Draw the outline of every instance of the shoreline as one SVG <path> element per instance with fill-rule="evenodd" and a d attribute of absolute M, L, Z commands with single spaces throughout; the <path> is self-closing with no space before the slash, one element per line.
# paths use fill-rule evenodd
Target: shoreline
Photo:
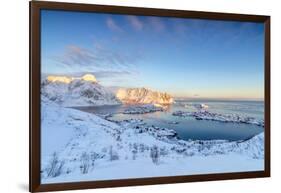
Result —
<path fill-rule="evenodd" d="M 134 119 L 116 122 L 106 120 L 93 114 L 74 109 L 57 106 L 49 103 L 49 105 L 43 105 L 42 112 L 46 115 L 42 123 L 43 132 L 47 132 L 49 137 L 57 134 L 62 124 L 68 123 L 64 130 L 68 131 L 69 138 L 64 141 L 60 140 L 61 146 L 55 145 L 52 150 L 49 150 L 49 154 L 45 154 L 42 158 L 42 183 L 52 183 L 68 181 L 89 180 L 114 179 L 111 172 L 119 169 L 127 172 L 123 172 L 121 176 L 115 176 L 115 177 L 124 179 L 132 177 L 136 178 L 144 176 L 148 177 L 159 176 L 164 176 L 172 173 L 174 175 L 187 175 L 195 173 L 202 174 L 210 172 L 215 174 L 216 170 L 236 172 L 247 168 L 250 170 L 262 170 L 263 156 L 263 133 L 259 134 L 246 141 L 206 140 L 190 140 L 186 141 L 179 138 L 174 130 L 147 125 L 141 120 Z M 58 163 L 64 164 L 61 173 L 57 176 L 48 176 L 48 170 L 53 151 L 57 152 Z M 96 154 L 95 165 L 91 166 L 89 172 L 85 174 L 80 171 L 81 160 L 84 155 L 89 155 Z M 151 157 L 151 152 L 155 146 L 159 152 L 159 157 L 156 164 Z M 216 163 L 218 168 L 215 168 L 211 165 L 204 166 L 197 163 L 200 159 L 202 164 L 211 160 Z M 156 171 L 153 175 L 149 172 L 141 172 L 140 167 L 144 162 L 149 171 Z M 48 139 L 52 141 L 53 137 L 42 140 L 42 148 L 48 148 Z M 226 160 L 230 163 L 228 167 L 221 168 L 221 164 L 222 160 Z M 174 168 L 181 164 L 181 170 L 170 171 L 163 168 Z M 234 156 L 236 160 L 244 160 L 241 163 L 233 162 Z M 128 167 L 132 169 L 134 173 L 127 171 Z M 114 155 L 118 156 L 115 159 L 110 157 Z M 63 120 L 56 117 L 64 117 Z M 111 148 L 113 155 L 110 155 Z M 53 133 L 48 129 L 53 129 Z"/>
<path fill-rule="evenodd" d="M 74 108 L 76 109 L 96 115 L 109 121 L 118 122 L 125 120 L 136 119 L 142 119 L 143 121 L 148 123 L 148 125 L 158 127 L 165 127 L 173 130 L 177 132 L 182 133 L 178 128 L 185 128 L 183 124 L 187 125 L 191 120 L 191 124 L 195 124 L 199 121 L 206 121 L 202 124 L 208 124 L 208 121 L 213 122 L 217 122 L 214 126 L 210 126 L 206 125 L 206 128 L 213 129 L 210 127 L 216 127 L 220 128 L 224 127 L 219 123 L 227 123 L 226 128 L 231 129 L 230 127 L 236 127 L 236 123 L 239 130 L 237 131 L 243 132 L 242 129 L 248 127 L 245 125 L 254 125 L 250 128 L 260 128 L 255 132 L 249 131 L 249 134 L 245 134 L 241 136 L 240 139 L 237 137 L 226 136 L 225 139 L 232 141 L 243 140 L 251 137 L 261 132 L 261 128 L 265 128 L 263 120 L 260 120 L 252 117 L 244 116 L 236 114 L 225 114 L 213 113 L 208 110 L 208 106 L 204 104 L 203 105 L 193 104 L 188 106 L 193 106 L 198 110 L 194 111 L 173 110 L 174 106 L 170 109 L 164 108 L 160 106 L 156 106 L 149 104 L 136 104 L 130 105 L 126 104 L 126 105 L 112 106 L 108 106 L 104 106 L 105 109 L 99 106 L 95 111 L 95 107 L 83 108 Z M 211 138 L 203 137 L 196 139 L 196 133 L 195 138 L 191 137 L 192 140 L 211 140 L 224 139 L 222 135 L 221 138 L 216 138 L 214 133 Z M 164 115 L 169 117 L 157 121 L 157 117 Z M 190 140 L 187 138 L 189 134 L 183 134 L 182 138 L 185 140 Z M 187 119 L 179 119 L 175 117 L 183 117 L 181 118 L 189 117 L 193 120 Z M 217 131 L 219 137 L 223 131 Z M 114 109 L 111 111 L 111 107 Z M 174 115 L 175 119 L 173 117 Z"/>

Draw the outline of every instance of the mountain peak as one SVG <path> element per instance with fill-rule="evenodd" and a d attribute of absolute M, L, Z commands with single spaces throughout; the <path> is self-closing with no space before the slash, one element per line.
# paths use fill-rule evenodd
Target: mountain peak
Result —
<path fill-rule="evenodd" d="M 74 80 L 81 80 L 90 82 L 97 83 L 97 81 L 94 75 L 90 74 L 86 74 L 81 77 L 73 77 L 67 76 L 51 75 L 47 76 L 48 83 L 49 82 L 57 82 L 69 84 L 70 83 Z"/>
<path fill-rule="evenodd" d="M 97 82 L 97 81 L 94 75 L 90 74 L 86 74 L 80 78 L 83 79 L 81 80 L 92 82 Z"/>
<path fill-rule="evenodd" d="M 67 83 L 67 84 L 71 82 L 73 79 L 72 77 L 62 76 L 48 75 L 50 76 L 47 76 L 48 83 L 49 82 L 56 82 Z"/>
<path fill-rule="evenodd" d="M 116 98 L 114 93 L 111 92 L 104 87 L 98 83 L 94 75 L 88 74 L 79 77 L 57 76 L 47 76 L 47 84 L 44 80 L 42 83 L 41 92 L 42 96 L 44 96 L 44 100 L 49 100 L 56 103 L 60 105 L 71 107 L 76 106 L 92 106 L 109 105 L 113 105 L 120 104 L 120 101 Z"/>

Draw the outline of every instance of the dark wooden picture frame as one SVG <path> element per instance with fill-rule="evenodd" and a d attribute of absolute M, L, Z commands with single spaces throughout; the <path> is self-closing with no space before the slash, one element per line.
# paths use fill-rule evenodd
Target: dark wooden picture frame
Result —
<path fill-rule="evenodd" d="M 29 100 L 30 106 L 30 145 L 30 164 L 29 187 L 31 192 L 83 189 L 94 188 L 114 187 L 142 185 L 190 182 L 220 180 L 267 177 L 270 177 L 270 17 L 268 16 L 221 13 L 191 11 L 173 10 L 163 9 L 141 8 L 132 7 L 110 6 L 83 4 L 49 2 L 31 1 L 30 4 L 30 76 L 30 96 Z M 217 20 L 243 21 L 263 23 L 265 28 L 264 45 L 264 94 L 265 113 L 264 122 L 265 135 L 264 160 L 264 171 L 214 174 L 208 174 L 184 176 L 159 177 L 130 179 L 82 182 L 78 182 L 51 184 L 40 184 L 40 127 L 41 123 L 40 114 L 40 93 L 41 67 L 40 60 L 41 56 L 40 49 L 40 9 L 75 11 L 86 12 L 95 12 L 121 14 L 173 17 L 184 18 L 191 18 Z"/>

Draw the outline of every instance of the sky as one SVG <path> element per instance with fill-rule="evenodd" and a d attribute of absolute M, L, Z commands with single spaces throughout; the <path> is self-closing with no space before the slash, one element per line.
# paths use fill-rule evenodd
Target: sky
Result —
<path fill-rule="evenodd" d="M 45 75 L 65 75 L 78 76 L 88 73 L 92 73 L 102 85 L 113 87 L 144 87 L 159 91 L 166 92 L 176 97 L 197 98 L 249 99 L 264 99 L 264 27 L 263 23 L 192 19 L 165 17 L 140 16 L 66 11 L 41 10 L 41 73 Z"/>

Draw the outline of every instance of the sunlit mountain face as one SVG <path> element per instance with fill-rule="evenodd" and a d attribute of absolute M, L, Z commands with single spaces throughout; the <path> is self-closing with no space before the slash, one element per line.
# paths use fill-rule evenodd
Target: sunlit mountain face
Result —
<path fill-rule="evenodd" d="M 149 89 L 145 88 L 130 88 L 128 89 L 119 89 L 116 95 L 116 97 L 124 103 L 131 104 L 138 103 L 145 104 L 170 104 L 174 101 L 172 96 L 164 92 L 153 91 Z"/>
<path fill-rule="evenodd" d="M 116 93 L 112 91 L 109 88 L 105 87 L 99 83 L 94 75 L 90 74 L 86 74 L 80 77 L 48 75 L 42 84 L 42 95 L 47 98 L 57 103 L 59 103 L 65 106 L 82 106 L 101 105 L 124 104 L 142 104 L 165 105 L 172 104 L 174 101 L 173 97 L 169 94 L 164 92 L 156 91 L 146 88 L 119 88 Z"/>
<path fill-rule="evenodd" d="M 59 76 L 51 75 L 47 76 L 47 81 L 50 82 L 57 82 L 66 83 L 68 84 L 74 80 L 80 80 L 96 83 L 97 81 L 94 75 L 90 74 L 85 74 L 84 76 L 80 77 L 63 76 Z"/>
<path fill-rule="evenodd" d="M 43 80 L 41 89 L 42 99 L 54 102 L 63 106 L 73 107 L 74 106 L 92 106 L 111 105 L 120 104 L 121 102 L 116 98 L 114 93 L 113 93 L 105 87 L 98 83 L 98 82 L 94 75 L 90 74 L 86 74 L 80 77 L 62 76 L 54 76 L 50 75 L 44 80 Z"/>

